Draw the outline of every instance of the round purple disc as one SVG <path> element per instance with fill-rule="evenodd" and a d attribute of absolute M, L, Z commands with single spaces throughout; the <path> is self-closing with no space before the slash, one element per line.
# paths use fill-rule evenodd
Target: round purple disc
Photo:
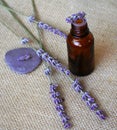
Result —
<path fill-rule="evenodd" d="M 36 69 L 41 62 L 42 61 L 37 55 L 35 51 L 31 48 L 16 48 L 18 49 L 14 49 L 7 52 L 5 56 L 5 60 L 9 67 L 16 72 L 21 73 L 19 74 L 24 74 L 32 72 L 35 68 Z"/>

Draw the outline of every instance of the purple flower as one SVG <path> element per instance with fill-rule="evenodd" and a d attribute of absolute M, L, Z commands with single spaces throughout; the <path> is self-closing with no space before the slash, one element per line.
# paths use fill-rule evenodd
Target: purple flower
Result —
<path fill-rule="evenodd" d="M 29 22 L 31 23 L 35 21 L 35 17 L 33 16 L 29 16 L 28 19 Z"/>
<path fill-rule="evenodd" d="M 31 41 L 27 38 L 22 38 L 21 40 L 21 44 L 25 44 L 30 42 Z"/>
<path fill-rule="evenodd" d="M 61 95 L 60 94 L 59 92 L 55 92 L 51 94 L 52 98 L 55 98 Z"/>
<path fill-rule="evenodd" d="M 38 51 L 36 52 L 38 56 L 42 58 L 42 60 L 46 61 L 47 62 L 51 65 L 57 70 L 63 72 L 66 76 L 67 74 L 67 76 L 71 74 L 70 71 L 57 60 L 50 56 L 48 53 L 41 49 L 38 49 L 40 50 L 36 50 Z"/>
<path fill-rule="evenodd" d="M 105 119 L 106 117 L 101 110 L 98 110 L 98 106 L 95 102 L 95 99 L 92 97 L 91 96 L 89 93 L 90 92 L 84 92 L 82 87 L 77 77 L 72 84 L 73 89 L 77 92 L 82 92 L 81 95 L 82 93 L 82 98 L 90 109 L 93 111 L 97 112 L 96 113 L 100 118 L 101 119 Z"/>
<path fill-rule="evenodd" d="M 66 22 L 68 23 L 72 23 L 72 19 L 73 20 L 70 16 L 66 18 Z"/>
<path fill-rule="evenodd" d="M 90 103 L 94 103 L 95 101 L 95 99 L 91 97 L 87 99 Z"/>
<path fill-rule="evenodd" d="M 44 61 L 48 61 L 48 57 L 49 57 L 48 53 L 44 53 L 42 54 L 42 58 Z"/>
<path fill-rule="evenodd" d="M 62 37 L 66 39 L 67 37 L 67 35 L 58 29 L 55 28 L 49 25 L 44 23 L 41 21 L 39 22 L 38 23 L 38 27 L 42 29 L 47 30 Z"/>
<path fill-rule="evenodd" d="M 67 117 L 63 117 L 62 120 L 62 121 L 64 124 L 68 122 L 69 119 Z"/>
<path fill-rule="evenodd" d="M 64 108 L 62 104 L 60 104 L 56 106 L 56 110 L 59 111 L 64 111 Z"/>
<path fill-rule="evenodd" d="M 82 91 L 82 87 L 78 84 L 74 89 L 75 91 L 80 93 Z"/>
<path fill-rule="evenodd" d="M 81 11 L 75 14 L 72 14 L 72 15 L 66 18 L 66 22 L 68 23 L 72 23 L 79 19 L 85 19 L 85 14 L 86 16 L 85 12 Z"/>
<path fill-rule="evenodd" d="M 72 127 L 71 123 L 68 122 L 64 124 L 64 128 L 67 129 L 71 128 Z"/>
<path fill-rule="evenodd" d="M 106 117 L 103 111 L 99 110 L 97 110 L 96 113 L 99 117 L 100 119 L 105 120 L 106 118 Z"/>
<path fill-rule="evenodd" d="M 50 93 L 51 93 L 55 92 L 58 86 L 57 84 L 50 84 Z"/>
<path fill-rule="evenodd" d="M 71 74 L 70 70 L 66 69 L 65 68 L 64 73 L 69 76 Z"/>
<path fill-rule="evenodd" d="M 44 52 L 44 50 L 42 49 L 40 49 L 36 51 L 36 53 L 40 58 Z"/>
<path fill-rule="evenodd" d="M 72 86 L 75 91 L 80 93 L 83 89 L 77 77 L 72 84 Z"/>
<path fill-rule="evenodd" d="M 46 75 L 50 75 L 51 73 L 51 69 L 49 68 L 47 68 L 44 70 L 45 74 Z"/>
<path fill-rule="evenodd" d="M 51 82 L 50 87 L 50 93 L 52 98 L 55 105 L 55 107 L 58 113 L 61 118 L 62 122 L 64 126 L 64 128 L 70 128 L 71 126 L 71 124 L 67 121 L 70 119 L 65 112 L 64 106 L 62 105 L 63 99 L 62 99 L 60 94 L 57 90 L 58 85 L 56 84 L 52 84 Z"/>
<path fill-rule="evenodd" d="M 82 98 L 85 102 L 88 98 L 92 98 L 91 97 L 88 92 L 84 92 L 82 96 Z"/>
<path fill-rule="evenodd" d="M 60 98 L 56 97 L 55 99 L 54 97 L 54 103 L 57 105 L 63 102 L 64 101 Z"/>
<path fill-rule="evenodd" d="M 96 110 L 98 107 L 99 106 L 95 103 L 93 103 L 90 107 L 91 110 Z"/>

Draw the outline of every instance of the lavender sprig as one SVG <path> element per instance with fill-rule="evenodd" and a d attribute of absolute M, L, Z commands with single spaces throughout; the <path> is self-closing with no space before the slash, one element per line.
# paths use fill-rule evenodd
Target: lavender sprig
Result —
<path fill-rule="evenodd" d="M 16 14 L 19 12 L 17 11 L 16 11 L 9 6 L 4 0 L 1 0 L 1 1 L 0 5 L 5 6 L 3 7 L 7 7 L 6 8 L 10 13 L 16 22 L 17 20 L 17 23 L 19 23 L 28 35 L 37 43 L 38 43 L 41 48 L 43 47 L 39 40 L 35 37 L 33 33 L 29 30 L 19 18 Z M 19 14 L 21 14 L 20 12 Z M 23 15 L 23 14 L 22 13 L 22 15 Z"/>
<path fill-rule="evenodd" d="M 38 23 L 38 27 L 40 28 L 48 31 L 58 35 L 66 39 L 67 37 L 67 35 L 58 29 L 55 28 L 49 25 L 44 23 L 41 21 L 39 22 Z"/>
<path fill-rule="evenodd" d="M 81 93 L 82 97 L 82 100 L 84 100 L 86 104 L 90 109 L 96 113 L 96 116 L 97 114 L 99 118 L 103 120 L 107 119 L 106 118 L 106 116 L 102 110 L 99 110 L 99 107 L 97 103 L 95 103 L 95 100 L 88 92 L 84 91 L 82 86 L 77 78 L 76 78 L 72 84 L 72 87 L 76 92 Z"/>
<path fill-rule="evenodd" d="M 25 44 L 30 42 L 30 39 L 28 38 L 23 37 L 21 40 L 21 44 Z"/>
<path fill-rule="evenodd" d="M 55 105 L 56 110 L 61 119 L 62 122 L 65 129 L 73 127 L 72 126 L 70 122 L 70 119 L 67 114 L 66 115 L 65 109 L 63 105 L 63 101 L 64 101 L 62 97 L 61 96 L 60 92 L 57 90 L 58 86 L 59 85 L 51 82 L 53 82 L 52 79 L 51 74 L 52 76 L 52 69 L 50 67 L 46 67 L 45 71 L 44 69 L 45 75 L 47 75 L 50 81 L 50 92 L 52 100 Z"/>
<path fill-rule="evenodd" d="M 69 121 L 70 119 L 66 113 L 65 110 L 64 106 L 62 105 L 63 101 L 63 99 L 62 99 L 59 91 L 57 90 L 58 86 L 57 84 L 52 84 L 51 82 L 50 87 L 50 92 L 53 103 L 54 102 L 56 110 L 58 113 L 62 121 L 64 128 L 67 128 L 65 129 L 70 128 L 71 128 L 72 125 L 71 124 Z"/>
<path fill-rule="evenodd" d="M 27 17 L 27 18 L 30 23 L 34 23 L 33 22 L 39 25 L 37 26 L 40 28 L 48 31 L 58 35 L 66 39 L 67 37 L 67 35 L 63 32 L 58 29 L 53 27 L 45 23 L 40 21 L 41 22 L 36 21 L 34 16 L 27 16 L 21 12 L 17 11 L 18 10 L 13 9 L 7 5 L 5 4 L 5 5 L 0 3 L 0 6 L 6 9 L 11 13 L 14 14 L 12 13 L 22 15 Z M 48 28 L 44 28 L 47 26 L 48 25 Z M 4 1 L 2 0 L 2 2 L 6 3 Z M 24 28 L 26 30 L 27 30 L 25 26 Z M 27 31 L 28 33 L 30 32 L 28 31 Z M 42 25 L 43 23 L 43 27 Z"/>
<path fill-rule="evenodd" d="M 42 49 L 40 49 L 36 51 L 37 55 L 43 59 L 41 60 L 43 60 L 48 63 L 52 66 L 57 70 L 64 73 L 64 74 L 68 76 L 72 73 L 70 71 L 57 60 L 52 57 L 46 52 Z"/>
<path fill-rule="evenodd" d="M 86 15 L 85 12 L 81 11 L 75 14 L 72 14 L 72 15 L 66 18 L 66 22 L 68 23 L 72 23 L 79 19 L 84 19 L 85 15 Z"/>
<path fill-rule="evenodd" d="M 66 39 L 67 37 L 67 35 L 63 32 L 58 29 L 51 26 L 41 21 L 38 22 L 36 21 L 34 16 L 30 16 L 29 15 L 28 20 L 31 24 L 32 22 L 37 23 L 38 27 L 41 29 L 43 29 L 58 35 Z"/>

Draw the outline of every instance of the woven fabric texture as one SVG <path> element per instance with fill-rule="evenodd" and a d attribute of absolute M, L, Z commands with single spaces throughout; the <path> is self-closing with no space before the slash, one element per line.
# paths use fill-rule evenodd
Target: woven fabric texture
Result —
<path fill-rule="evenodd" d="M 91 75 L 87 76 L 81 78 L 86 90 L 90 92 L 96 99 L 97 102 L 103 110 L 107 113 L 108 117 L 106 121 L 100 121 L 93 112 L 90 111 L 86 105 L 82 100 L 79 94 L 75 93 L 72 89 L 71 85 L 71 81 L 64 75 L 54 71 L 53 75 L 53 79 L 59 84 L 62 94 L 65 99 L 66 110 L 71 119 L 73 126 L 70 130 L 117 130 L 117 20 L 117 2 L 114 0 L 99 0 L 95 1 L 87 0 L 36 0 L 36 6 L 38 10 L 40 19 L 44 22 L 49 24 L 63 31 L 68 34 L 70 30 L 70 24 L 65 23 L 65 18 L 70 15 L 79 11 L 85 11 L 88 22 L 89 27 L 95 38 L 95 70 Z M 8 30 L 4 25 L 0 23 L 0 130 L 63 130 L 62 124 L 59 117 L 56 112 L 54 105 L 50 98 L 49 89 L 49 82 L 48 78 L 44 74 L 44 64 L 41 64 L 36 70 L 31 73 L 23 75 L 18 74 L 10 70 L 6 64 L 4 60 L 5 53 L 9 50 L 16 48 L 27 46 L 20 45 L 20 38 L 28 36 L 24 30 L 15 21 L 11 16 L 5 9 L 0 7 L 0 20 L 9 26 L 13 31 L 14 29 L 15 34 Z M 43 43 L 45 47 L 51 55 L 58 59 L 66 66 L 68 65 L 67 56 L 67 52 L 66 43 L 65 39 L 46 31 L 43 31 Z M 5 0 L 9 5 L 15 9 L 22 12 L 28 16 L 33 14 L 33 10 L 31 0 Z M 27 17 L 19 15 L 21 19 L 33 33 L 37 36 L 37 31 L 35 25 L 27 22 Z M 39 46 L 32 42 L 31 46 L 37 48 Z"/>

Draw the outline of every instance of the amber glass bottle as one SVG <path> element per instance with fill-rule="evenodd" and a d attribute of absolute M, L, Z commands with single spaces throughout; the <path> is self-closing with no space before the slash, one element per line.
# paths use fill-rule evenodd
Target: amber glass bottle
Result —
<path fill-rule="evenodd" d="M 68 62 L 70 71 L 74 74 L 78 76 L 84 76 L 90 74 L 94 69 L 94 38 L 92 34 L 89 30 L 87 23 L 88 22 L 84 19 L 78 19 L 78 20 L 72 23 L 71 25 L 71 29 L 70 33 L 67 38 L 67 42 L 68 58 Z"/>

